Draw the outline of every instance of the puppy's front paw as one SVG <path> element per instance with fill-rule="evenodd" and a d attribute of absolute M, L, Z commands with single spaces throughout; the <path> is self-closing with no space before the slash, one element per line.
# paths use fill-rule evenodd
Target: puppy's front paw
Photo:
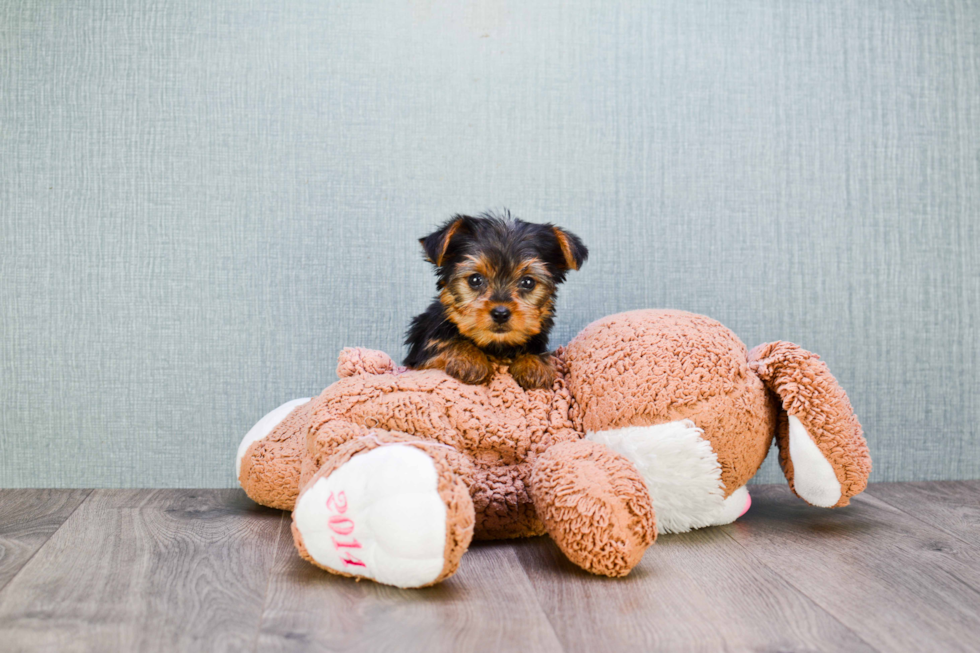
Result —
<path fill-rule="evenodd" d="M 511 375 L 520 386 L 526 390 L 546 388 L 551 388 L 555 380 L 556 372 L 549 356 L 543 356 L 526 354 L 516 358 L 510 366 L 509 371 Z"/>
<path fill-rule="evenodd" d="M 426 362 L 420 369 L 439 369 L 461 382 L 471 385 L 487 384 L 493 376 L 495 371 L 495 367 L 483 352 L 472 343 L 464 339 L 456 340 L 439 344 L 440 352 Z"/>
<path fill-rule="evenodd" d="M 476 355 L 470 354 L 450 357 L 446 362 L 445 372 L 463 383 L 474 385 L 488 383 L 494 374 L 494 367 L 482 352 L 476 352 Z"/>

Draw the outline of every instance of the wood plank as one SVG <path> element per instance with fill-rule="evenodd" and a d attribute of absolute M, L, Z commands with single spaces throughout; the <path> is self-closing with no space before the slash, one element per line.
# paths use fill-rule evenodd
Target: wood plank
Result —
<path fill-rule="evenodd" d="M 672 566 L 658 564 L 655 556 L 650 554 L 624 579 L 611 579 L 589 574 L 570 563 L 551 540 L 543 537 L 520 543 L 518 557 L 534 588 L 539 601 L 554 627 L 563 646 L 568 651 L 676 650 L 719 651 L 740 642 L 729 642 L 719 627 L 721 616 L 713 603 L 690 577 Z"/>
<path fill-rule="evenodd" d="M 463 557 L 459 571 L 447 581 L 430 588 L 403 590 L 367 581 L 359 582 L 327 573 L 301 559 L 295 549 L 286 521 L 271 582 L 257 651 L 512 651 L 558 651 L 562 650 L 549 623 L 534 598 L 534 593 L 516 558 L 513 541 L 474 544 Z"/>
<path fill-rule="evenodd" d="M 869 651 L 873 650 L 839 622 L 736 545 L 719 529 L 707 529 L 684 534 L 662 535 L 647 552 L 640 564 L 625 579 L 609 579 L 591 575 L 572 565 L 549 538 L 540 538 L 520 547 L 518 556 L 566 651 L 680 650 L 689 651 L 760 650 Z"/>
<path fill-rule="evenodd" d="M 24 567 L 0 595 L 0 640 L 11 650 L 188 651 L 238 651 L 254 647 L 265 590 L 282 521 L 282 513 L 256 506 L 239 490 L 95 490 Z"/>
<path fill-rule="evenodd" d="M 885 483 L 873 484 L 868 488 L 867 493 L 916 518 L 958 537 L 966 543 L 975 546 L 980 545 L 980 481 L 951 481 L 945 482 L 901 483 Z"/>
<path fill-rule="evenodd" d="M 874 647 L 890 651 L 955 650 L 976 651 L 980 623 L 980 554 L 957 539 L 912 517 L 869 495 L 857 496 L 847 508 L 832 511 L 811 507 L 792 496 L 785 486 L 753 486 L 753 509 L 725 531 L 759 561 L 777 573 Z"/>
<path fill-rule="evenodd" d="M 697 530 L 689 533 L 663 536 L 651 550 L 654 564 L 675 566 L 696 582 L 699 588 L 713 603 L 722 620 L 718 625 L 727 642 L 740 642 L 742 650 L 870 651 L 874 650 L 843 624 L 767 567 L 763 566 L 740 546 L 732 547 L 727 531 L 731 526 Z"/>
<path fill-rule="evenodd" d="M 8 583 L 83 501 L 90 494 L 90 490 L 6 489 L 0 491 L 0 592 Z"/>

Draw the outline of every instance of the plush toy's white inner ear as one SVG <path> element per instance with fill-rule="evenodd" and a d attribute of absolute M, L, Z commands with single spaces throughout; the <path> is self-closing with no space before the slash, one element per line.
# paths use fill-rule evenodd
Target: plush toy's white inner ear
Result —
<path fill-rule="evenodd" d="M 236 461 L 236 479 L 240 477 L 242 460 L 249 447 L 255 442 L 263 439 L 291 413 L 294 408 L 307 402 L 311 398 L 302 398 L 293 400 L 282 405 L 271 411 L 261 418 L 247 433 L 238 447 Z"/>
<path fill-rule="evenodd" d="M 798 418 L 789 415 L 789 450 L 794 472 L 794 487 L 798 495 L 812 505 L 822 507 L 832 507 L 840 500 L 842 493 L 841 486 L 832 466 L 822 453 Z"/>

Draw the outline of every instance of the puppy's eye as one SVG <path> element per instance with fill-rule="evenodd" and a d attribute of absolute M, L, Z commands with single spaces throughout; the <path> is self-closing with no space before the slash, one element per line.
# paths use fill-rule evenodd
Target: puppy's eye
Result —
<path fill-rule="evenodd" d="M 536 285 L 536 280 L 529 276 L 525 276 L 520 279 L 518 283 L 519 289 L 527 291 L 532 290 Z"/>
<path fill-rule="evenodd" d="M 484 277 L 480 274 L 473 274 L 468 277 L 467 281 L 470 287 L 475 290 L 479 288 L 483 285 L 485 281 Z"/>

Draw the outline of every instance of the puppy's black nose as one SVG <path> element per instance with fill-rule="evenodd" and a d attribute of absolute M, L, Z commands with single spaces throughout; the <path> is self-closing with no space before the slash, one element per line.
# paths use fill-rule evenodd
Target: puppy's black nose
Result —
<path fill-rule="evenodd" d="M 507 322 L 511 315 L 511 311 L 505 307 L 501 306 L 497 306 L 490 310 L 490 314 L 494 322 L 498 324 L 503 324 Z"/>

